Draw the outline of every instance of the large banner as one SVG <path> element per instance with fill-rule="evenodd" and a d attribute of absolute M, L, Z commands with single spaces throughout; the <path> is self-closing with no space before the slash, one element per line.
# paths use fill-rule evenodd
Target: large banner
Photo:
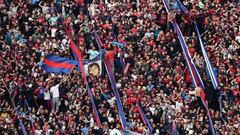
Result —
<path fill-rule="evenodd" d="M 100 76 L 102 73 L 102 53 L 99 54 L 99 55 L 94 58 L 90 60 L 83 60 L 83 65 L 84 71 L 86 76 L 89 76 L 91 74 L 94 76 Z"/>
<path fill-rule="evenodd" d="M 200 86 L 201 89 L 204 90 L 204 85 L 199 73 L 194 64 L 192 61 L 192 59 L 185 41 L 181 31 L 176 21 L 173 21 L 172 24 L 178 36 L 179 41 L 182 48 L 185 59 L 187 63 L 187 64 L 191 77 L 194 87 L 196 88 Z M 205 95 L 203 90 L 201 93 L 201 99 L 204 106 L 207 112 L 209 122 L 211 131 L 212 131 L 212 134 L 215 135 L 215 131 L 210 114 L 208 108 L 207 104 L 205 100 Z M 172 9 L 171 9 L 167 0 L 163 0 L 163 3 L 167 12 L 167 13 L 171 12 Z"/>

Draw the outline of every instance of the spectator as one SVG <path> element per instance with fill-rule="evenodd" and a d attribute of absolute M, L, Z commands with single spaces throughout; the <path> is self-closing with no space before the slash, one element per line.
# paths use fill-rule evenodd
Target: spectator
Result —
<path fill-rule="evenodd" d="M 59 85 L 61 85 L 56 83 L 58 82 L 53 82 L 51 89 L 50 87 L 50 92 L 52 96 L 52 111 L 54 112 L 58 112 L 60 103 L 59 98 L 60 94 L 59 96 Z"/>

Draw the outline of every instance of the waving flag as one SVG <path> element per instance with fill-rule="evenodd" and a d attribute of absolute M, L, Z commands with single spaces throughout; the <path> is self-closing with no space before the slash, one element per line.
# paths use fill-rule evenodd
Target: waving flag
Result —
<path fill-rule="evenodd" d="M 199 41 L 200 45 L 203 55 L 206 65 L 208 75 L 210 76 L 211 81 L 214 88 L 217 89 L 218 85 L 218 83 L 216 75 L 216 69 L 213 68 L 211 63 L 209 59 L 206 51 L 202 41 L 201 36 L 198 29 L 197 25 L 194 21 L 194 29 L 197 37 Z M 181 9 L 185 14 L 189 14 L 189 12 L 187 8 L 178 0 L 177 0 L 178 4 Z"/>
<path fill-rule="evenodd" d="M 81 71 L 82 75 L 84 79 L 85 84 L 87 82 L 84 70 L 82 69 L 84 69 L 83 66 L 82 57 L 81 53 L 77 47 L 73 40 L 70 40 L 70 47 L 74 56 L 75 60 L 79 61 L 78 62 L 77 66 L 78 64 L 78 70 Z"/>
<path fill-rule="evenodd" d="M 68 73 L 77 65 L 77 61 L 68 59 L 66 58 L 60 57 L 56 55 L 51 55 L 53 54 L 49 55 L 48 55 L 44 58 L 42 68 L 47 72 L 59 73 L 63 73 L 67 74 Z"/>
<path fill-rule="evenodd" d="M 85 61 L 85 65 L 86 65 L 84 68 L 82 57 L 80 52 L 75 43 L 71 40 L 70 41 L 70 46 L 74 55 L 75 58 L 78 62 L 78 70 L 81 71 L 82 76 L 84 80 L 84 82 L 86 86 L 87 92 L 88 90 L 88 95 L 90 98 L 90 99 L 92 106 L 95 118 L 98 128 L 102 128 L 102 126 L 98 113 L 93 97 L 93 96 L 88 84 L 86 74 L 84 73 L 87 73 L 87 76 L 89 72 L 94 72 L 94 73 L 97 71 L 93 71 L 91 70 L 96 70 L 95 68 L 93 69 L 93 67 L 96 67 L 96 65 L 99 65 L 95 63 L 95 66 L 94 65 L 94 60 L 98 60 L 99 56 L 95 58 L 91 61 Z M 91 67 L 90 69 L 90 65 L 92 65 Z M 84 69 L 85 67 L 86 69 L 86 70 Z M 90 71 L 88 70 L 89 68 L 90 70 Z M 90 63 L 92 64 L 89 64 Z"/>
<path fill-rule="evenodd" d="M 205 62 L 206 62 L 207 72 L 211 79 L 212 83 L 212 85 L 213 85 L 216 90 L 218 86 L 218 84 L 216 75 L 216 71 L 215 73 L 214 70 L 210 61 L 208 57 L 207 53 L 205 49 L 202 41 L 201 36 L 198 29 L 197 25 L 194 21 L 194 29 L 197 37 L 199 41 L 200 45 L 204 58 Z M 186 14 L 190 14 L 187 8 L 178 0 L 177 1 L 179 6 L 182 11 Z"/>
<path fill-rule="evenodd" d="M 40 2 L 40 0 L 32 0 L 32 4 L 36 4 Z"/>
<path fill-rule="evenodd" d="M 215 89 L 217 89 L 218 85 L 216 74 L 216 72 L 212 66 L 212 65 L 209 59 L 206 51 L 202 41 L 201 36 L 198 29 L 197 25 L 194 21 L 194 29 L 197 37 L 199 41 L 200 45 L 204 58 L 206 64 L 207 72 L 210 77 L 212 84 Z M 185 14 L 189 14 L 189 12 L 187 8 L 178 0 L 177 0 L 178 4 L 181 9 Z"/>

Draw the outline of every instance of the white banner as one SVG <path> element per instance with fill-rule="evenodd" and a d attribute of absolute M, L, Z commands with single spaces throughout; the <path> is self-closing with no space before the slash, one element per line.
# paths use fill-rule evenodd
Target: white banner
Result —
<path fill-rule="evenodd" d="M 83 66 L 86 76 L 89 76 L 91 73 L 93 76 L 97 76 L 101 75 L 102 71 L 102 64 L 101 53 L 93 59 L 89 60 L 83 60 Z"/>

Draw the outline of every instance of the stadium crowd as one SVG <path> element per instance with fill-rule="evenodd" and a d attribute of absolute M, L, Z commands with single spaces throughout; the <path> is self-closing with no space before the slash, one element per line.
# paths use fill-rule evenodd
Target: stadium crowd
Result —
<path fill-rule="evenodd" d="M 99 129 L 96 124 L 90 101 L 81 74 L 75 68 L 69 75 L 48 73 L 39 66 L 39 62 L 46 55 L 51 53 L 72 59 L 74 59 L 68 44 L 69 39 L 73 37 L 81 52 L 84 59 L 88 59 L 95 56 L 99 50 L 93 34 L 94 27 L 105 49 L 113 52 L 110 57 L 114 61 L 113 68 L 125 115 L 127 120 L 128 130 L 147 135 L 150 134 L 150 129 L 144 123 L 135 105 L 139 103 L 143 110 L 153 129 L 153 133 L 163 135 L 172 133 L 174 123 L 179 134 L 207 135 L 211 134 L 209 122 L 205 109 L 197 99 L 198 94 L 193 87 L 191 82 L 178 38 L 169 20 L 165 7 L 161 0 L 107 0 L 103 1 L 95 0 L 57 0 L 53 1 L 47 0 L 37 2 L 20 0 L 16 1 L 10 0 L 0 1 L 0 105 L 0 134 L 22 134 L 21 123 L 25 126 L 27 134 L 44 134 L 55 135 L 68 134 L 75 135 L 80 134 L 84 135 L 91 134 L 108 134 L 115 129 L 122 130 L 114 95 L 106 71 L 100 76 L 89 75 L 88 80 L 100 118 L 103 128 Z M 175 0 L 169 0 L 175 11 L 175 18 L 182 31 L 194 62 L 200 74 L 204 81 L 206 97 L 216 134 L 240 134 L 240 104 L 239 99 L 240 69 L 240 8 L 239 1 L 229 0 L 199 0 L 183 1 L 190 12 L 190 16 L 185 15 L 179 10 Z M 205 69 L 205 64 L 197 37 L 194 32 L 193 21 L 198 25 L 206 50 L 216 72 L 220 87 L 216 90 L 212 87 L 211 81 Z M 123 47 L 115 47 L 111 45 L 112 40 L 127 44 Z M 125 67 L 120 58 L 122 53 L 125 65 L 130 64 L 128 71 L 123 73 Z M 220 112 L 219 101 L 222 105 L 222 112 Z M 222 94 L 222 100 L 218 99 Z"/>

